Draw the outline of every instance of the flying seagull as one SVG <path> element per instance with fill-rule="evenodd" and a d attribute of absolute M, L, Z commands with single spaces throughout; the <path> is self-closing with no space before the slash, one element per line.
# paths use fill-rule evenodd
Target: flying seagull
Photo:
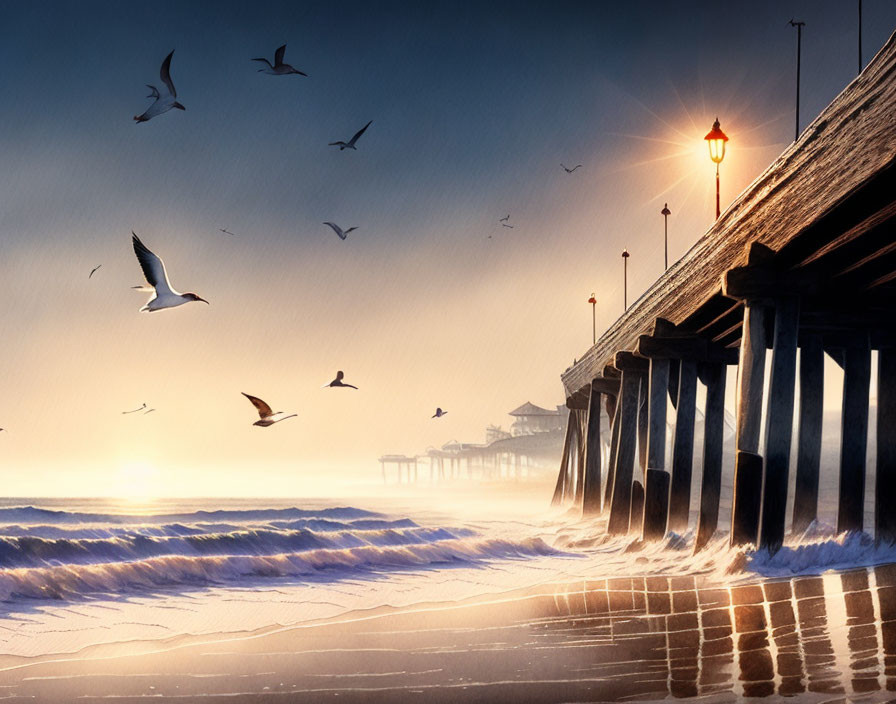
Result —
<path fill-rule="evenodd" d="M 502 227 L 513 229 L 514 227 L 513 225 L 505 224 L 507 223 L 502 223 Z"/>
<path fill-rule="evenodd" d="M 343 141 L 337 141 L 329 144 L 329 146 L 339 146 L 340 150 L 341 151 L 347 148 L 356 150 L 355 145 L 357 141 L 363 134 L 373 121 L 369 121 L 366 125 L 357 132 L 347 143 Z"/>
<path fill-rule="evenodd" d="M 226 234 L 233 236 L 236 236 L 236 233 L 233 233 L 224 228 L 219 228 L 219 231 Z"/>
<path fill-rule="evenodd" d="M 144 402 L 139 408 L 128 411 L 125 411 L 121 413 L 123 414 L 130 414 L 138 412 L 143 410 L 147 408 L 147 404 Z"/>
<path fill-rule="evenodd" d="M 566 166 L 561 163 L 561 166 L 567 173 L 571 173 L 582 166 L 581 164 L 577 165 L 571 169 L 566 167 Z"/>
<path fill-rule="evenodd" d="M 255 58 L 251 60 L 265 63 L 269 67 L 260 69 L 257 72 L 263 72 L 269 75 L 281 75 L 296 74 L 308 77 L 306 74 L 296 69 L 292 66 L 283 62 L 284 55 L 286 48 L 285 44 L 278 48 L 275 52 L 273 65 L 265 58 Z"/>
<path fill-rule="evenodd" d="M 291 417 L 296 417 L 297 414 L 286 415 L 282 412 L 278 412 L 274 413 L 268 404 L 262 400 L 258 398 L 245 393 L 241 392 L 253 405 L 257 410 L 261 419 L 257 421 L 252 425 L 263 427 L 267 427 L 273 424 Z"/>
<path fill-rule="evenodd" d="M 100 268 L 101 268 L 102 264 L 101 264 L 99 265 L 98 265 L 91 270 L 88 277 L 90 279 L 95 272 Z"/>
<path fill-rule="evenodd" d="M 173 108 L 185 110 L 184 106 L 176 101 L 177 94 L 170 75 L 170 65 L 174 50 L 165 59 L 162 64 L 160 72 L 160 76 L 168 91 L 166 95 L 161 95 L 159 89 L 154 86 L 147 84 L 152 92 L 147 96 L 156 99 L 142 115 L 134 116 L 134 120 L 138 123 L 147 121 L 152 118 L 162 114 Z"/>
<path fill-rule="evenodd" d="M 337 373 L 336 378 L 327 384 L 326 384 L 321 388 L 336 387 L 346 387 L 355 389 L 359 389 L 356 386 L 349 384 L 343 382 L 344 376 L 344 372 L 340 370 Z"/>
<path fill-rule="evenodd" d="M 500 219 L 499 218 L 499 222 L 507 222 L 509 219 L 510 215 L 509 214 L 504 217 Z"/>
<path fill-rule="evenodd" d="M 437 407 L 436 411 L 432 418 L 440 418 L 448 413 L 446 412 L 448 411 L 443 411 L 441 408 Z"/>
<path fill-rule="evenodd" d="M 140 310 L 152 312 L 181 305 L 188 302 L 195 301 L 209 302 L 194 293 L 180 293 L 173 289 L 169 282 L 163 261 L 148 249 L 132 230 L 132 242 L 135 253 L 147 281 L 151 288 L 140 286 L 133 288 L 146 291 L 150 291 L 154 293 L 147 302 Z"/>
<path fill-rule="evenodd" d="M 322 223 L 328 226 L 333 229 L 333 230 L 341 240 L 346 240 L 347 235 L 352 231 L 357 229 L 356 225 L 343 231 L 341 227 L 331 222 Z"/>
<path fill-rule="evenodd" d="M 157 410 L 154 408 L 152 408 L 147 410 L 142 414 L 145 415 L 153 412 Z"/>

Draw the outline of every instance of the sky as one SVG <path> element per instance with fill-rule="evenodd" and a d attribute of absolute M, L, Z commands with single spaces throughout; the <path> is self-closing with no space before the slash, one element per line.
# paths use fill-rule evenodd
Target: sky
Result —
<path fill-rule="evenodd" d="M 712 223 L 715 179 L 703 138 L 717 116 L 731 140 L 721 170 L 724 209 L 793 139 L 796 37 L 787 20 L 804 20 L 801 122 L 804 127 L 857 73 L 857 3 L 846 0 L 744 2 L 351 3 L 347 2 L 19 3 L 0 0 L 0 154 L 0 428 L 0 462 L 8 495 L 304 495 L 377 480 L 381 453 L 418 453 L 453 439 L 482 442 L 487 424 L 509 425 L 508 411 L 528 400 L 549 408 L 565 401 L 559 374 L 591 345 L 590 293 L 596 292 L 598 334 L 623 312 L 622 249 L 629 250 L 629 300 L 633 300 L 663 272 L 662 206 L 668 201 L 670 259 L 680 258 Z M 131 230 L 164 259 L 174 286 L 211 301 L 150 314 L 137 312 L 147 297 L 128 288 L 144 282 L 130 245 Z M 171 111 L 142 124 L 133 122 L 150 105 L 145 84 L 159 84 L 159 65 L 173 48 L 171 74 L 185 111 Z M 864 0 L 864 56 L 867 63 L 896 27 L 896 3 Z M 287 60 L 309 77 L 262 75 L 252 57 L 269 57 L 285 42 Z M 263 430 L 242 391 L 299 417 Z M 356 151 L 340 151 L 327 143 L 348 137 L 372 119 Z M 360 391 L 320 388 L 341 368 Z M 321 223 L 328 220 L 359 228 L 343 242 Z M 121 413 L 145 403 L 158 410 L 148 416 Z M 436 405 L 450 412 L 432 421 Z M 559 164 L 583 167 L 568 175 Z"/>

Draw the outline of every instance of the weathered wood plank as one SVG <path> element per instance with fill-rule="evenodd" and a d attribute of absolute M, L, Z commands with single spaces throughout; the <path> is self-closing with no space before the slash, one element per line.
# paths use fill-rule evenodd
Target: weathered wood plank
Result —
<path fill-rule="evenodd" d="M 840 489 L 837 531 L 863 531 L 867 441 L 870 394 L 870 369 L 871 357 L 868 336 L 862 341 L 857 339 L 857 345 L 846 349 L 845 353 L 840 464 Z"/>
<path fill-rule="evenodd" d="M 792 436 L 796 373 L 796 357 L 799 323 L 799 297 L 785 297 L 777 301 L 775 306 L 772 362 L 767 401 L 763 492 L 759 546 L 773 553 L 777 552 L 783 543 L 786 519 L 786 509 Z"/>
<path fill-rule="evenodd" d="M 675 427 L 669 505 L 668 529 L 682 534 L 687 530 L 689 517 L 694 445 L 694 435 L 696 404 L 697 364 L 692 360 L 680 360 L 679 391 Z"/>
<path fill-rule="evenodd" d="M 800 348 L 800 379 L 798 447 L 795 490 L 792 521 L 792 532 L 803 533 L 817 517 L 820 463 L 822 440 L 824 381 L 824 354 L 820 335 L 808 335 Z"/>
<path fill-rule="evenodd" d="M 725 416 L 724 402 L 726 377 L 726 367 L 720 364 L 704 365 L 701 369 L 701 378 L 707 387 L 704 415 L 703 473 L 697 535 L 695 543 L 695 552 L 701 550 L 710 540 L 717 529 L 721 486 Z"/>

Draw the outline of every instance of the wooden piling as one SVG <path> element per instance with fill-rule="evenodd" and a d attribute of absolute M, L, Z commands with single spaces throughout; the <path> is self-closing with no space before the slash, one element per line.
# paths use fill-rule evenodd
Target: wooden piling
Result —
<path fill-rule="evenodd" d="M 870 384 L 870 349 L 867 333 L 858 345 L 847 347 L 845 351 L 840 468 L 840 484 L 838 522 L 837 531 L 861 531 L 863 527 L 866 461 Z"/>
<path fill-rule="evenodd" d="M 647 444 L 647 469 L 665 469 L 666 418 L 667 403 L 666 396 L 669 384 L 670 364 L 670 359 L 655 358 L 650 360 L 648 413 L 649 421 Z"/>
<path fill-rule="evenodd" d="M 641 477 L 643 481 L 646 477 L 647 459 L 648 450 L 647 443 L 649 424 L 649 380 L 647 374 L 641 373 L 639 377 L 638 420 L 638 458 L 640 467 L 642 472 Z"/>
<path fill-rule="evenodd" d="M 759 546 L 773 553 L 777 551 L 783 543 L 786 519 L 786 508 L 792 435 L 796 372 L 796 355 L 799 327 L 799 298 L 794 295 L 777 299 L 775 307 L 772 361 L 767 406 L 764 470 L 764 476 Z M 866 390 L 865 400 L 867 409 L 868 395 Z"/>
<path fill-rule="evenodd" d="M 792 533 L 803 533 L 817 517 L 820 463 L 822 439 L 824 380 L 824 355 L 821 337 L 817 335 L 809 335 L 803 339 L 800 349 L 799 377 L 800 381 L 798 443 L 795 490 L 792 519 Z"/>
<path fill-rule="evenodd" d="M 621 405 L 617 397 L 614 401 L 610 432 L 611 436 L 611 441 L 607 469 L 607 479 L 604 493 L 603 512 L 609 510 L 611 503 L 613 489 L 615 481 L 615 469 L 618 450 L 620 430 L 620 409 Z"/>
<path fill-rule="evenodd" d="M 721 485 L 725 415 L 724 403 L 726 376 L 726 366 L 722 364 L 706 364 L 699 369 L 701 379 L 706 386 L 706 398 L 704 410 L 704 430 L 703 471 L 699 520 L 694 552 L 701 550 L 711 539 L 717 528 Z"/>
<path fill-rule="evenodd" d="M 640 374 L 632 370 L 622 372 L 618 416 L 619 434 L 616 452 L 615 471 L 608 528 L 609 534 L 625 534 L 629 526 L 631 499 L 631 487 L 634 465 L 637 439 Z"/>
<path fill-rule="evenodd" d="M 578 447 L 576 473 L 576 481 L 574 502 L 577 506 L 583 503 L 585 476 L 585 468 L 587 445 L 587 411 L 576 411 L 578 422 L 578 437 L 577 435 Z"/>
<path fill-rule="evenodd" d="M 734 487 L 735 497 L 738 501 L 737 510 L 733 512 L 731 531 L 731 546 L 737 546 L 757 543 L 762 491 L 762 481 L 763 461 L 761 455 L 742 451 L 737 451 L 736 466 L 737 470 Z"/>
<path fill-rule="evenodd" d="M 602 394 L 592 385 L 589 400 L 585 465 L 583 497 L 583 515 L 592 515 L 601 513 L 601 434 L 600 436 Z"/>
<path fill-rule="evenodd" d="M 674 438 L 669 507 L 668 530 L 684 533 L 688 529 L 694 444 L 694 433 L 696 402 L 697 364 L 692 360 L 682 359 L 680 363 L 677 408 Z"/>
<path fill-rule="evenodd" d="M 640 481 L 636 480 L 632 483 L 631 502 L 631 506 L 629 532 L 639 532 L 643 521 L 645 505 L 645 491 Z"/>
<path fill-rule="evenodd" d="M 570 449 L 572 440 L 572 435 L 573 418 L 571 410 L 567 417 L 567 425 L 563 445 L 557 481 L 551 503 L 553 507 L 561 504 L 564 496 L 568 470 Z"/>
<path fill-rule="evenodd" d="M 887 544 L 896 542 L 896 430 L 896 371 L 896 348 L 885 348 L 878 351 L 877 423 L 876 427 L 877 445 L 875 507 L 875 537 L 878 542 Z"/>
<path fill-rule="evenodd" d="M 736 424 L 736 443 L 738 452 L 735 459 L 731 546 L 757 542 L 759 511 L 753 509 L 754 504 L 759 505 L 762 482 L 762 464 L 760 456 L 758 471 L 753 458 L 758 456 L 760 426 L 761 422 L 766 346 L 765 307 L 749 300 L 745 305 L 740 351 Z M 746 496 L 741 492 L 755 486 L 756 479 L 758 475 L 758 487 L 756 496 Z M 748 473 L 742 480 L 739 476 L 742 470 Z M 747 524 L 753 519 L 757 523 L 752 526 Z M 741 468 L 741 462 L 746 462 L 745 466 Z"/>
<path fill-rule="evenodd" d="M 642 537 L 645 541 L 662 539 L 665 535 L 667 530 L 666 519 L 668 514 L 669 506 L 670 474 L 664 470 L 650 468 L 647 472 L 647 479 L 644 502 L 644 516 Z"/>

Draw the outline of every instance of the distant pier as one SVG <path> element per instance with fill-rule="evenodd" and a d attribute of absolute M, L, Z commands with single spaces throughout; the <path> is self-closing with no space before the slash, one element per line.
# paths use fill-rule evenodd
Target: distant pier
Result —
<path fill-rule="evenodd" d="M 553 503 L 580 505 L 585 514 L 605 513 L 610 534 L 639 534 L 646 540 L 694 530 L 699 551 L 717 530 L 723 471 L 733 475 L 732 544 L 753 543 L 774 553 L 784 541 L 788 504 L 793 532 L 802 531 L 817 517 L 826 355 L 843 369 L 838 531 L 872 531 L 879 541 L 896 541 L 896 118 L 896 41 L 892 37 L 878 55 L 777 160 L 745 190 L 683 258 L 668 269 L 562 377 L 570 412 Z M 872 359 L 876 352 L 876 456 L 873 527 L 864 523 Z M 736 366 L 736 452 L 729 467 L 722 452 L 727 368 Z M 695 453 L 701 453 L 703 467 L 696 524 L 689 523 Z M 702 447 L 694 443 L 698 384 L 704 387 Z M 671 460 L 667 460 L 667 422 L 673 426 Z M 795 475 L 793 497 L 787 496 L 792 471 Z M 667 414 L 667 396 L 676 410 Z M 602 431 L 601 415 L 611 420 Z"/>

